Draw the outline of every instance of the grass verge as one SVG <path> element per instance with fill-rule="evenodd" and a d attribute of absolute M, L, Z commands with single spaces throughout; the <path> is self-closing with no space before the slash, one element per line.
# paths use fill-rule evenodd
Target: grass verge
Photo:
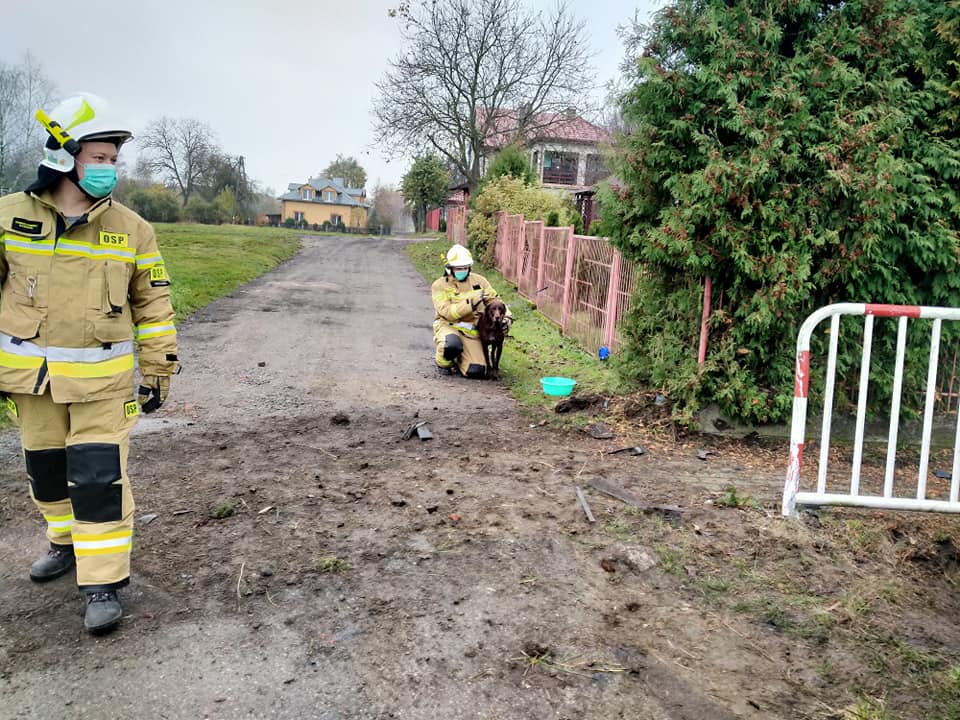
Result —
<path fill-rule="evenodd" d="M 617 374 L 615 361 L 601 362 L 580 348 L 573 339 L 562 337 L 558 327 L 537 311 L 535 305 L 525 298 L 496 270 L 476 262 L 475 270 L 486 277 L 502 296 L 514 315 L 515 321 L 504 349 L 501 365 L 501 380 L 514 398 L 527 408 L 539 408 L 555 404 L 558 399 L 544 395 L 539 378 L 550 376 L 570 377 L 576 380 L 575 394 L 597 393 L 604 394 L 617 394 L 625 391 Z M 444 257 L 451 243 L 444 238 L 437 238 L 407 245 L 407 251 L 414 266 L 428 282 L 432 282 L 443 273 Z"/>
<path fill-rule="evenodd" d="M 178 323 L 197 310 L 266 272 L 292 256 L 300 248 L 299 232 L 281 228 L 234 226 L 229 225 L 215 226 L 184 224 L 159 224 L 154 224 L 160 248 L 172 279 L 171 293 Z"/>

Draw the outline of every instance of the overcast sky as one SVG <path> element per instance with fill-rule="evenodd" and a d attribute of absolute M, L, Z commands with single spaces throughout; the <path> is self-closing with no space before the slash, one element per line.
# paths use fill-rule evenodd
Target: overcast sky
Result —
<path fill-rule="evenodd" d="M 409 164 L 409 158 L 387 162 L 374 143 L 371 112 L 375 84 L 402 46 L 398 22 L 386 12 L 397 0 L 274 2 L 266 0 L 184 0 L 142 1 L 86 0 L 80 3 L 46 2 L 15 2 L 4 7 L 0 61 L 17 64 L 28 50 L 63 95 L 82 89 L 103 96 L 128 117 L 135 132 L 162 115 L 197 118 L 213 127 L 224 152 L 244 155 L 248 176 L 279 192 L 323 169 L 339 153 L 357 158 L 368 173 L 368 190 L 378 181 L 396 185 Z M 598 85 L 617 77 L 625 49 L 616 31 L 637 13 L 644 23 L 666 0 L 581 0 L 571 5 L 586 22 L 589 41 L 595 53 Z M 555 7 L 555 0 L 525 0 L 529 5 L 547 10 Z"/>

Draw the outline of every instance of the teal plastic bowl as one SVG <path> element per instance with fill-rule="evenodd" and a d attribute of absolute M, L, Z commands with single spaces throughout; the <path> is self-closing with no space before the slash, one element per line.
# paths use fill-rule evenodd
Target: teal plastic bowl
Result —
<path fill-rule="evenodd" d="M 562 377 L 547 377 L 540 380 L 544 393 L 550 396 L 559 396 L 564 397 L 570 395 L 576 383 L 573 379 Z"/>

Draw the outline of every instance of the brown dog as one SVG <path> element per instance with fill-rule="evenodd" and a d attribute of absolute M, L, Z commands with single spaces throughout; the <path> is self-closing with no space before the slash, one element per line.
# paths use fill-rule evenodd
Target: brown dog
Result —
<path fill-rule="evenodd" d="M 479 338 L 482 344 L 488 379 L 499 380 L 499 365 L 504 339 L 509 331 L 509 322 L 506 318 L 507 308 L 501 300 L 494 298 L 484 302 L 484 312 L 478 317 L 477 326 Z"/>

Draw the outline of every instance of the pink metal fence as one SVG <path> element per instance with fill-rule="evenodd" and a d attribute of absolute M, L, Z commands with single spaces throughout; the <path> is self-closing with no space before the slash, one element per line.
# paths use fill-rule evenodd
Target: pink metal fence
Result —
<path fill-rule="evenodd" d="M 584 348 L 593 353 L 605 345 L 614 353 L 622 346 L 616 327 L 630 306 L 635 270 L 605 238 L 575 235 L 572 227 L 545 227 L 541 221 L 524 221 L 523 216 L 497 213 L 497 231 L 494 255 L 496 266 L 506 279 L 516 284 L 519 292 L 534 302 L 541 313 L 561 327 L 563 334 L 575 337 Z"/>

